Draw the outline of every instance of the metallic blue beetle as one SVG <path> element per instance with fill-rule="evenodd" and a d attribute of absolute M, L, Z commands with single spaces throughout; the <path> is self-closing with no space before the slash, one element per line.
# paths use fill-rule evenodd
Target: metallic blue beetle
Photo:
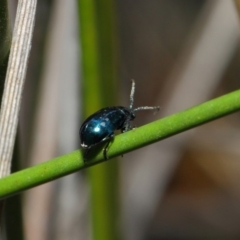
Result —
<path fill-rule="evenodd" d="M 130 96 L 130 107 L 128 108 L 120 106 L 110 107 L 104 108 L 93 114 L 86 119 L 83 123 L 81 127 L 79 132 L 81 143 L 81 147 L 86 150 L 84 156 L 86 158 L 88 150 L 92 147 L 104 141 L 108 141 L 104 149 L 104 156 L 107 160 L 107 148 L 111 140 L 114 136 L 114 130 L 121 130 L 121 132 L 125 132 L 131 130 L 132 128 L 130 124 L 130 121 L 134 120 L 135 116 L 135 112 L 142 110 L 152 110 L 159 111 L 159 106 L 155 107 L 144 106 L 133 109 L 134 98 L 135 88 L 135 83 L 132 79 L 132 86 Z"/>

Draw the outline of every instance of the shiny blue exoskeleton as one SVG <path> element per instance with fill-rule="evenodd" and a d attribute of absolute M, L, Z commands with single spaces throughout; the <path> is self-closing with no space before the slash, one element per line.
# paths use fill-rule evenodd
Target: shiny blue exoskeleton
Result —
<path fill-rule="evenodd" d="M 134 120 L 135 116 L 135 112 L 141 110 L 153 110 L 158 111 L 160 107 L 150 107 L 146 106 L 133 109 L 134 96 L 135 88 L 135 83 L 132 79 L 132 87 L 130 97 L 130 107 L 128 108 L 120 106 L 113 107 L 109 107 L 102 109 L 88 117 L 83 123 L 81 127 L 79 132 L 81 143 L 81 147 L 86 150 L 84 158 L 86 158 L 87 153 L 90 148 L 104 141 L 108 141 L 108 142 L 104 149 L 104 156 L 107 160 L 107 148 L 109 144 L 110 139 L 114 137 L 114 130 L 121 130 L 121 132 L 125 132 L 131 129 L 130 121 Z"/>
<path fill-rule="evenodd" d="M 112 137 L 113 137 L 115 129 L 116 130 L 122 130 L 122 133 L 127 126 L 127 123 L 135 118 L 135 115 L 130 111 L 127 108 L 119 106 L 120 107 L 110 107 L 102 109 L 95 113 L 85 120 L 85 121 L 82 125 L 80 130 L 81 146 L 84 148 L 88 148 L 89 146 L 93 146 Z"/>

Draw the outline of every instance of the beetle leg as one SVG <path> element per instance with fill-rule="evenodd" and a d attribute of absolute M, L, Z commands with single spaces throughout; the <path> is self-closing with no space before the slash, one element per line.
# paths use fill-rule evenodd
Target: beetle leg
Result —
<path fill-rule="evenodd" d="M 108 141 L 105 146 L 103 150 L 103 152 L 104 160 L 108 160 L 108 158 L 107 154 L 109 145 L 111 141 L 114 136 L 114 134 L 112 134 L 111 136 L 110 134 Z"/>
<path fill-rule="evenodd" d="M 86 148 L 84 152 L 83 157 L 84 163 L 88 162 L 87 161 L 87 156 L 90 149 L 91 148 Z"/>
<path fill-rule="evenodd" d="M 132 128 L 129 120 L 121 130 L 122 133 L 126 132 L 132 129 Z"/>
<path fill-rule="evenodd" d="M 108 151 L 108 147 L 110 143 L 110 141 L 108 141 L 103 150 L 104 160 L 108 160 L 107 151 Z"/>

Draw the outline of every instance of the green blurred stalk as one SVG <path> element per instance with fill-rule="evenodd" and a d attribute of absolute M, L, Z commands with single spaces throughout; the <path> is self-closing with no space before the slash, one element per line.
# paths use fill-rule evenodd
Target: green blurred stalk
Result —
<path fill-rule="evenodd" d="M 84 118 L 96 111 L 104 107 L 111 105 L 115 105 L 115 95 L 116 71 L 114 29 L 114 8 L 111 0 L 79 0 L 79 14 L 80 38 L 82 54 L 82 68 L 83 76 L 82 87 L 83 85 Z M 117 240 L 119 235 L 117 228 L 118 196 L 118 172 L 117 161 L 110 161 L 88 170 L 88 174 L 91 186 L 91 208 L 93 239 L 98 240 Z"/>

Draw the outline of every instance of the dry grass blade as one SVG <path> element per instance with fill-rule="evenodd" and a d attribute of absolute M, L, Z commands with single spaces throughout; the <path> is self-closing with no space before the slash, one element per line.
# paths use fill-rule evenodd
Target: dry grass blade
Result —
<path fill-rule="evenodd" d="M 33 30 L 35 13 L 36 9 L 37 0 L 19 0 L 18 4 L 17 13 L 14 29 L 11 49 L 8 66 L 2 101 L 1 107 L 0 118 L 0 178 L 9 174 L 10 173 L 11 161 L 15 139 L 19 113 L 21 98 L 24 82 L 27 67 L 27 63 L 31 47 L 32 34 Z"/>

